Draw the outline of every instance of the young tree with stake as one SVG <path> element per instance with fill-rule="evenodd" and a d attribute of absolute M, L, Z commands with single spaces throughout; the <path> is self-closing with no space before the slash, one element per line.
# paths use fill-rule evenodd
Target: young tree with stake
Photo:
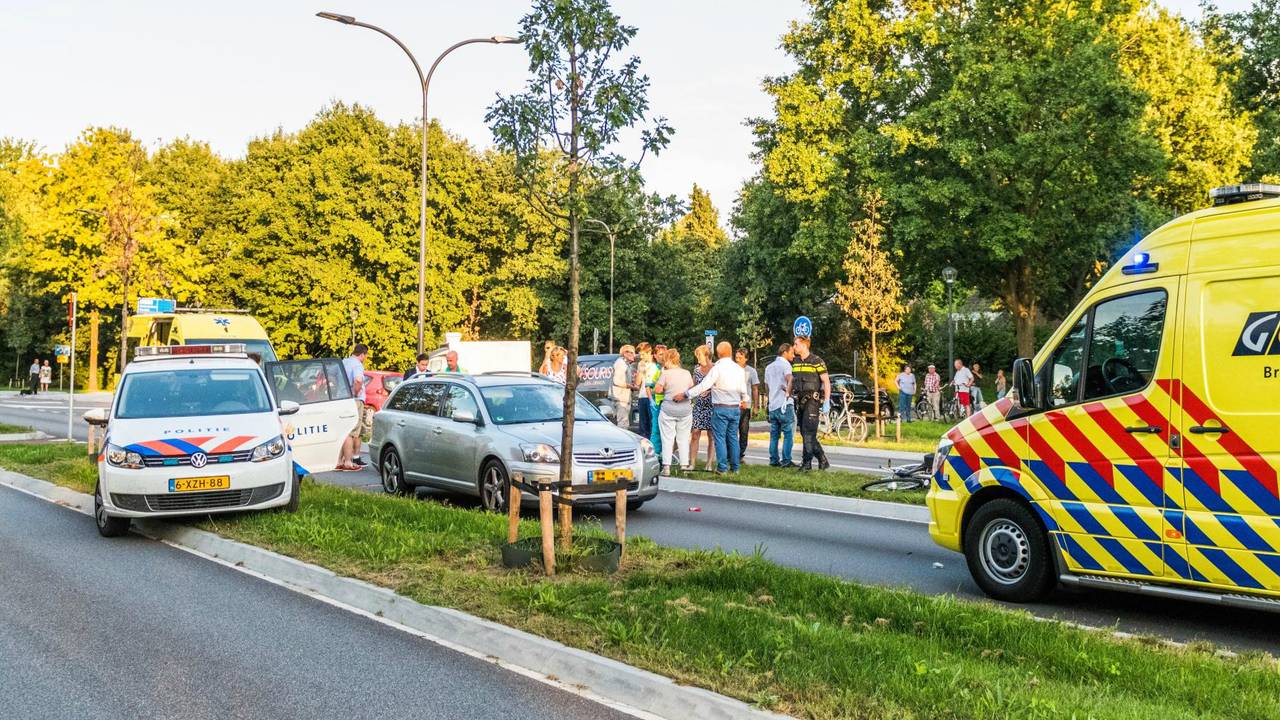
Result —
<path fill-rule="evenodd" d="M 522 39 L 529 56 L 530 79 L 524 93 L 499 98 L 486 114 L 498 146 L 516 156 L 516 171 L 534 202 L 568 239 L 570 321 L 568 337 L 568 364 L 564 398 L 560 481 L 572 481 L 572 451 L 580 323 L 579 243 L 581 225 L 586 216 L 587 192 L 592 185 L 617 175 L 611 171 L 637 164 L 650 151 L 657 153 L 667 144 L 671 131 L 662 118 L 653 119 L 640 133 L 641 155 L 631 164 L 615 150 L 621 130 L 647 122 L 649 78 L 640 72 L 638 57 L 614 62 L 636 34 L 636 27 L 623 25 L 606 0 L 535 0 L 532 10 L 521 20 Z"/>
<path fill-rule="evenodd" d="M 896 269 L 881 246 L 883 230 L 881 212 L 884 203 L 878 191 L 871 191 L 865 196 L 863 209 L 865 217 L 853 223 L 853 234 L 844 262 L 844 268 L 848 276 L 848 282 L 838 282 L 836 301 L 845 312 L 871 335 L 872 361 L 872 392 L 875 418 L 880 418 L 878 355 L 877 339 L 879 335 L 900 329 L 905 311 L 901 298 L 902 287 Z"/>

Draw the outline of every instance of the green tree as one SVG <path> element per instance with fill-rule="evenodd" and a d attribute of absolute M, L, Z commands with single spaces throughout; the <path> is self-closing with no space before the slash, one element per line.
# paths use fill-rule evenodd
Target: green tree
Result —
<path fill-rule="evenodd" d="M 906 309 L 901 300 L 902 289 L 897 270 L 893 265 L 888 254 L 882 247 L 883 226 L 881 215 L 884 203 L 879 194 L 873 191 L 868 193 L 864 201 L 864 219 L 854 223 L 848 251 L 844 263 L 847 281 L 837 283 L 836 302 L 857 324 L 870 334 L 871 345 L 873 390 L 879 387 L 880 373 L 878 340 L 881 335 L 900 330 Z M 880 418 L 879 393 L 873 392 L 875 417 Z"/>
<path fill-rule="evenodd" d="M 522 35 L 529 57 L 530 79 L 525 93 L 499 98 L 487 114 L 497 145 L 516 154 L 516 172 L 526 183 L 534 200 L 568 237 L 569 306 L 568 360 L 561 456 L 572 457 L 573 413 L 576 390 L 576 367 L 580 330 L 580 229 L 587 212 L 588 179 L 597 168 L 617 169 L 627 162 L 612 149 L 619 140 L 621 131 L 644 121 L 648 110 L 648 77 L 639 71 L 639 59 L 634 57 L 614 66 L 613 57 L 624 50 L 636 33 L 636 28 L 623 24 L 605 0 L 535 0 L 531 12 L 521 20 Z M 642 149 L 657 153 L 666 144 L 670 129 L 661 120 L 641 132 Z M 561 463 L 561 481 L 572 480 L 572 463 Z"/>
<path fill-rule="evenodd" d="M 1239 109 L 1254 115 L 1257 128 L 1257 140 L 1252 152 L 1250 167 L 1254 180 L 1264 179 L 1280 183 L 1280 65 L 1280 8 L 1271 0 L 1256 0 L 1251 9 L 1242 12 L 1222 14 L 1211 2 L 1205 5 L 1205 33 L 1217 55 L 1227 60 L 1229 69 L 1234 73 L 1234 96 Z"/>
<path fill-rule="evenodd" d="M 1166 156 L 1165 171 L 1140 181 L 1140 193 L 1155 202 L 1161 215 L 1180 215 L 1206 206 L 1208 189 L 1238 181 L 1243 168 L 1247 166 L 1257 138 L 1252 115 L 1238 110 L 1233 101 L 1229 73 L 1221 67 L 1223 60 L 1184 20 L 1164 9 L 1149 5 L 1119 19 L 1115 31 L 1120 39 L 1120 64 L 1139 90 L 1147 96 L 1142 125 L 1145 133 L 1155 139 Z"/>

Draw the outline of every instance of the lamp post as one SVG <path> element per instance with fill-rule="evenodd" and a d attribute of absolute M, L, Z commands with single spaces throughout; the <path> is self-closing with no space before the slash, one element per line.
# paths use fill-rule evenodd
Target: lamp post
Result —
<path fill-rule="evenodd" d="M 609 353 L 614 353 L 614 339 L 613 335 L 614 325 L 614 288 L 615 266 L 615 233 L 609 225 L 598 219 L 588 218 L 583 222 L 590 223 L 595 223 L 601 226 L 609 237 L 610 245 L 610 273 L 609 296 L 608 339 Z"/>
<path fill-rule="evenodd" d="M 942 275 L 947 288 L 948 322 L 948 379 L 954 379 L 954 317 L 952 297 L 952 287 L 957 277 L 957 270 L 951 266 L 947 266 L 942 270 Z"/>
<path fill-rule="evenodd" d="M 352 16 L 320 11 L 318 17 L 340 23 L 374 30 L 396 43 L 410 59 L 418 75 L 422 98 L 421 164 L 420 181 L 420 238 L 418 280 L 418 306 L 417 339 L 418 354 L 424 351 L 425 278 L 427 230 L 426 221 L 427 191 L 426 187 L 428 154 L 427 135 L 429 122 L 428 107 L 429 83 L 436 68 L 447 55 L 457 48 L 474 43 L 505 44 L 519 43 L 518 39 L 499 35 L 483 38 L 472 38 L 455 43 L 439 55 L 424 76 L 421 66 L 405 44 L 389 32 L 379 27 L 358 21 Z"/>

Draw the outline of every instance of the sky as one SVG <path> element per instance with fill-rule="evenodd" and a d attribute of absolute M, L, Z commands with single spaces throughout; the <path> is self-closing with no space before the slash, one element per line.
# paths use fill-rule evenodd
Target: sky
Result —
<path fill-rule="evenodd" d="M 315 18 L 321 9 L 351 15 L 395 33 L 427 67 L 440 51 L 461 39 L 518 33 L 518 20 L 529 8 L 528 0 L 257 0 L 221 0 L 217 3 L 129 0 L 0 0 L 0 135 L 32 140 L 48 152 L 58 152 L 89 125 L 126 127 L 152 147 L 182 136 L 205 141 L 225 157 L 241 157 L 248 141 L 281 128 L 289 132 L 301 128 L 324 106 L 336 100 L 366 105 L 387 122 L 414 122 L 421 114 L 421 98 L 412 66 L 399 48 L 376 32 Z M 771 103 L 761 89 L 763 78 L 787 73 L 794 66 L 778 47 L 780 37 L 805 8 L 802 0 L 613 0 L 614 11 L 640 31 L 630 47 L 651 79 L 650 103 L 654 113 L 666 117 L 677 133 L 663 154 L 645 159 L 643 169 L 650 190 L 687 197 L 693 183 L 708 188 L 725 221 L 742 183 L 756 172 L 747 118 L 768 115 Z M 497 94 L 519 91 L 526 76 L 526 58 L 521 47 L 483 44 L 461 48 L 442 62 L 431 83 L 430 114 L 449 130 L 482 148 L 492 143 L 483 115 Z M 1200 17 L 1199 0 L 1162 0 L 1164 5 L 1193 19 Z M 1250 0 L 1217 0 L 1222 11 L 1244 9 Z"/>

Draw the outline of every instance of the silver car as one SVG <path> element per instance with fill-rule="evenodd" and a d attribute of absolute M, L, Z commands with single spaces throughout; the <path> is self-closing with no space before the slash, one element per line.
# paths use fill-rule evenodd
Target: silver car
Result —
<path fill-rule="evenodd" d="M 440 374 L 417 376 L 397 386 L 373 420 L 369 457 L 377 463 L 384 491 L 393 494 L 411 494 L 416 486 L 433 487 L 479 497 L 485 510 L 505 511 L 512 473 L 520 472 L 527 478 L 559 475 L 564 386 L 532 374 L 498 373 L 480 375 Z M 575 414 L 573 484 L 616 481 L 619 477 L 631 479 L 627 509 L 635 511 L 658 494 L 659 462 L 651 442 L 616 426 L 579 394 Z M 604 503 L 614 500 L 611 492 L 579 497 Z"/>

